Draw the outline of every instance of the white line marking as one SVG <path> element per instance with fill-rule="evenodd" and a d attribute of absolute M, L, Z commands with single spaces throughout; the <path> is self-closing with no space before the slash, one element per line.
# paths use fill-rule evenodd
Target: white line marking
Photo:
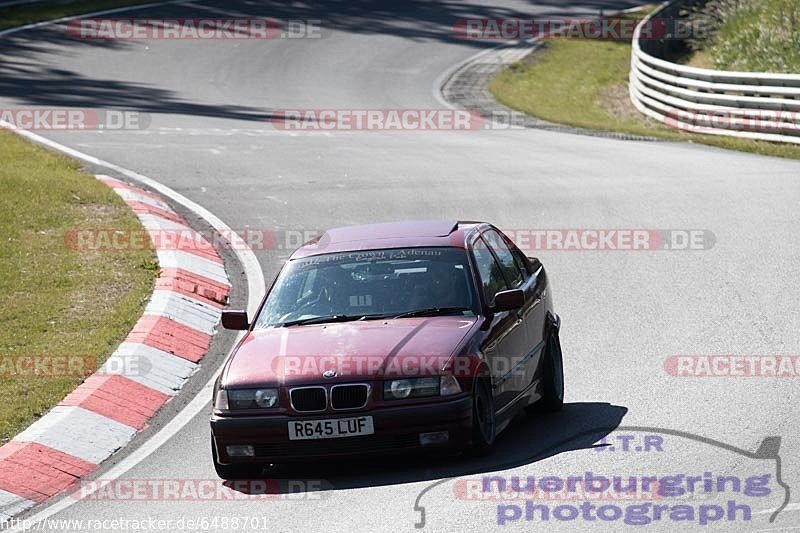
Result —
<path fill-rule="evenodd" d="M 182 387 L 185 381 L 195 372 L 199 365 L 177 356 L 141 343 L 123 342 L 100 369 L 98 373 L 114 375 L 120 375 L 161 392 L 174 396 Z"/>
<path fill-rule="evenodd" d="M 120 187 L 115 187 L 114 190 L 123 200 L 140 202 L 160 209 L 172 213 L 174 212 L 166 203 L 135 191 Z"/>
<path fill-rule="evenodd" d="M 147 213 L 140 213 L 138 217 L 146 229 L 157 231 L 163 230 L 171 232 L 184 232 L 187 236 L 200 237 L 200 235 L 189 227 L 187 223 L 176 222 L 158 215 Z M 208 243 L 208 248 L 212 247 L 209 242 L 203 238 L 201 244 Z"/>
<path fill-rule="evenodd" d="M 182 250 L 175 250 L 157 249 L 156 252 L 160 268 L 176 268 L 202 276 L 223 285 L 230 285 L 229 281 L 226 275 L 223 265 L 210 260 L 198 255 Z"/>
<path fill-rule="evenodd" d="M 23 137 L 78 159 L 113 170 L 118 173 L 148 186 L 197 214 L 219 232 L 230 236 L 232 248 L 243 267 L 247 278 L 248 294 L 248 309 L 250 316 L 254 316 L 265 288 L 265 283 L 262 269 L 255 255 L 243 239 L 213 213 L 168 187 L 150 178 L 114 164 L 57 143 L 32 132 L 15 130 Z M 219 368 L 194 398 L 160 430 L 133 452 L 104 474 L 103 479 L 94 489 L 98 489 L 120 476 L 147 458 L 171 438 L 199 413 L 203 410 L 210 401 L 214 383 L 222 368 Z M 80 500 L 64 496 L 63 498 L 28 518 L 28 523 L 42 521 L 70 507 Z M 7 530 L 18 532 L 23 531 L 20 526 Z M 0 119 L 0 126 L 6 127 L 9 125 Z"/>
<path fill-rule="evenodd" d="M 168 187 L 146 176 L 63 145 L 28 131 L 12 130 L 23 137 L 75 158 L 112 170 L 126 177 L 144 184 L 185 207 L 204 219 L 209 225 L 222 234 L 230 235 L 232 249 L 241 263 L 247 278 L 248 296 L 247 306 L 250 316 L 254 316 L 265 288 L 265 282 L 262 269 L 255 255 L 243 239 L 233 232 L 230 227 L 210 211 Z M 159 431 L 111 469 L 105 473 L 103 485 L 120 476 L 147 458 L 170 439 L 198 414 L 203 410 L 210 401 L 214 382 L 222 369 L 218 369 L 196 396 Z M 80 501 L 73 498 L 63 497 L 62 499 L 31 516 L 28 523 L 40 522 Z M 87 17 L 188 2 L 184 0 L 135 6 L 79 15 Z M 0 32 L 0 37 L 23 30 L 71 20 L 79 17 L 69 17 L 55 21 L 50 21 L 14 28 Z M 0 127 L 9 128 L 13 125 L 0 120 Z M 21 525 L 7 531 L 22 531 Z"/>
<path fill-rule="evenodd" d="M 143 314 L 168 318 L 185 326 L 202 332 L 208 335 L 213 335 L 220 318 L 220 310 L 207 304 L 186 296 L 178 292 L 159 290 L 153 292 Z"/>
<path fill-rule="evenodd" d="M 180 293 L 168 290 L 155 290 L 144 311 L 144 315 L 151 315 L 168 318 L 193 329 L 212 336 L 221 317 L 220 309 L 186 296 Z"/>
<path fill-rule="evenodd" d="M 59 406 L 53 408 L 43 417 L 39 419 L 12 440 L 16 442 L 35 442 L 91 463 L 98 464 L 127 444 L 138 433 L 136 429 L 108 417 L 77 406 Z"/>
<path fill-rule="evenodd" d="M 786 506 L 781 512 L 796 511 L 800 510 L 800 502 L 794 502 L 796 503 L 791 503 Z M 769 509 L 755 512 L 751 513 L 755 515 L 766 514 L 771 514 L 775 512 L 777 508 Z"/>
<path fill-rule="evenodd" d="M 28 131 L 14 130 L 21 136 L 70 156 L 111 170 L 146 185 L 190 210 L 202 218 L 217 231 L 231 237 L 231 247 L 242 265 L 246 274 L 248 290 L 248 311 L 250 316 L 254 316 L 265 288 L 265 283 L 262 269 L 255 255 L 243 239 L 218 217 L 203 207 L 168 187 L 150 178 L 125 168 L 73 149 Z M 148 457 L 177 433 L 210 402 L 214 383 L 221 369 L 218 369 L 194 399 L 188 404 L 169 422 L 146 442 L 106 473 L 102 483 L 98 483 L 97 489 L 120 476 Z M 73 498 L 65 497 L 27 519 L 34 522 L 40 522 L 80 501 Z M 0 127 L 7 127 L 11 125 L 0 119 Z M 21 531 L 21 526 L 8 531 Z"/>
<path fill-rule="evenodd" d="M 121 476 L 147 458 L 160 447 L 168 441 L 210 403 L 213 387 L 213 383 L 220 371 L 218 370 L 193 400 L 156 434 L 119 463 L 107 471 L 97 483 L 90 486 L 84 486 L 81 490 L 88 496 Z M 35 524 L 41 522 L 79 502 L 79 498 L 64 496 L 62 499 L 26 519 L 28 524 Z M 10 532 L 23 532 L 22 525 L 8 530 Z"/>
<path fill-rule="evenodd" d="M 154 7 L 160 7 L 172 4 L 176 4 L 189 3 L 197 0 L 170 0 L 172 1 L 145 4 L 129 6 L 71 16 L 19 26 L 0 31 L 0 37 L 26 30 L 33 29 L 50 25 L 54 25 L 85 17 L 93 17 L 127 11 L 142 9 L 146 9 Z"/>
<path fill-rule="evenodd" d="M 36 505 L 35 502 L 4 490 L 0 489 L 0 521 L 8 519 Z"/>

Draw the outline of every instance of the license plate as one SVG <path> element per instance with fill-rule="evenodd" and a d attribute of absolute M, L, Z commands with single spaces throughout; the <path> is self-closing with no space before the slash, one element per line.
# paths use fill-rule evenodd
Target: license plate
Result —
<path fill-rule="evenodd" d="M 373 420 L 371 416 L 363 416 L 359 417 L 304 421 L 288 421 L 289 440 L 295 440 L 335 438 L 374 434 Z"/>

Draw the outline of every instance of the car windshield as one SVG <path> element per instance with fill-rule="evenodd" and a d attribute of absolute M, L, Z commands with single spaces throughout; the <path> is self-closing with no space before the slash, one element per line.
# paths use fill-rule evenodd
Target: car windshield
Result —
<path fill-rule="evenodd" d="M 475 316 L 478 306 L 465 249 L 436 247 L 360 251 L 319 255 L 291 261 L 285 266 L 275 283 L 256 322 L 256 328 L 379 318 L 406 316 L 429 316 L 447 314 Z"/>

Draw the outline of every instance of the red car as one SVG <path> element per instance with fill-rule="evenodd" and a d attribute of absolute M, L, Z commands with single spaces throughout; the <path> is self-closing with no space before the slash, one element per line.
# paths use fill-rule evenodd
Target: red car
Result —
<path fill-rule="evenodd" d="M 252 322 L 243 311 L 224 311 L 223 327 L 248 331 L 227 360 L 215 387 L 211 425 L 213 460 L 219 477 L 233 479 L 255 475 L 263 465 L 339 456 L 433 451 L 489 453 L 499 433 L 520 409 L 558 411 L 562 406 L 564 385 L 559 333 L 560 321 L 553 308 L 545 270 L 537 259 L 527 257 L 504 235 L 489 223 L 438 221 L 375 224 L 334 229 L 296 250 L 276 276 Z"/>

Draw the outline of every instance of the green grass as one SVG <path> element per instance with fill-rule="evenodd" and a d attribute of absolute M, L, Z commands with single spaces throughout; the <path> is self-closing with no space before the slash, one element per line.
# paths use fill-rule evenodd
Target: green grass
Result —
<path fill-rule="evenodd" d="M 0 359 L 22 355 L 79 355 L 92 357 L 100 365 L 137 321 L 152 290 L 156 269 L 152 250 L 95 252 L 88 253 L 72 249 L 65 238 L 70 230 L 96 228 L 142 229 L 136 217 L 113 191 L 90 175 L 80 172 L 77 162 L 28 143 L 12 133 L 0 130 L 0 291 L 3 303 L 0 309 Z M 45 377 L 2 374 L 0 378 L 0 443 L 5 442 L 57 403 L 83 380 L 81 376 Z"/>
<path fill-rule="evenodd" d="M 152 3 L 156 0 L 73 0 L 75 1 L 46 2 L 0 8 L 0 30 L 27 24 L 98 11 L 131 5 Z"/>
<path fill-rule="evenodd" d="M 595 130 L 624 133 L 706 144 L 723 148 L 781 157 L 800 158 L 800 146 L 735 138 L 693 134 L 671 129 L 635 110 L 628 96 L 628 79 L 630 66 L 631 46 L 629 42 L 552 39 L 546 42 L 546 48 L 498 73 L 489 86 L 489 90 L 499 102 L 514 109 L 551 122 Z"/>
<path fill-rule="evenodd" d="M 711 56 L 716 69 L 763 72 L 800 73 L 800 2 L 796 0 L 755 0 L 750 2 L 729 3 L 730 7 L 721 26 L 706 50 Z"/>

